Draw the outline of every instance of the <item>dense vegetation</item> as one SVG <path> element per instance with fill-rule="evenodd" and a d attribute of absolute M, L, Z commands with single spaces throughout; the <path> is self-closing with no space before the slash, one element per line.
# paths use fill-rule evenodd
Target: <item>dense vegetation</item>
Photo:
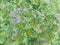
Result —
<path fill-rule="evenodd" d="M 60 45 L 60 0 L 0 0 L 0 45 Z"/>

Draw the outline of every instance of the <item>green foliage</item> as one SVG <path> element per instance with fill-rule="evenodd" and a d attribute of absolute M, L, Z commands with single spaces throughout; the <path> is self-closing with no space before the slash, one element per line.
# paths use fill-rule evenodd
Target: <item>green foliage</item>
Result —
<path fill-rule="evenodd" d="M 60 0 L 0 0 L 0 45 L 60 45 Z"/>

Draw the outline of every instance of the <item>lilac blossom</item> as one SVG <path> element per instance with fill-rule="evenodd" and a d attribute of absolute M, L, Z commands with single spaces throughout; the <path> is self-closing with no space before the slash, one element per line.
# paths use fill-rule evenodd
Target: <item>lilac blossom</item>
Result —
<path fill-rule="evenodd" d="M 20 16 L 23 10 L 23 8 L 17 8 L 15 9 L 9 13 L 9 18 L 10 16 L 9 20 L 11 23 L 15 25 L 21 21 L 21 20 Z"/>

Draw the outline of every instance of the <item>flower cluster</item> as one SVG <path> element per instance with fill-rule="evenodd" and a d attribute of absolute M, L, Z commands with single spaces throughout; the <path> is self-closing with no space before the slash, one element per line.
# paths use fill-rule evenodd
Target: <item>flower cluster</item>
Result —
<path fill-rule="evenodd" d="M 23 10 L 23 8 L 18 8 L 14 9 L 14 10 L 10 12 L 9 17 L 10 17 L 9 20 L 11 23 L 15 25 L 21 21 L 20 16 L 22 14 Z"/>

